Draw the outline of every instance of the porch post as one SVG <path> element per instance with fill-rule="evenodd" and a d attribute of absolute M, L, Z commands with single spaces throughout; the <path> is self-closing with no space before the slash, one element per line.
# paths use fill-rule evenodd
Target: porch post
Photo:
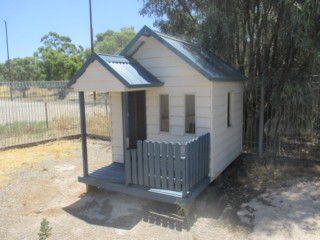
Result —
<path fill-rule="evenodd" d="M 85 106 L 85 101 L 84 92 L 79 92 L 79 97 L 80 115 L 80 120 L 81 134 L 82 148 L 82 152 L 83 170 L 83 176 L 86 177 L 88 176 L 88 164 L 87 145 L 87 140 L 86 125 Z"/>
<path fill-rule="evenodd" d="M 123 156 L 125 156 L 125 153 L 126 149 L 128 146 L 129 129 L 128 124 L 128 92 L 122 92 L 122 116 L 123 134 Z"/>

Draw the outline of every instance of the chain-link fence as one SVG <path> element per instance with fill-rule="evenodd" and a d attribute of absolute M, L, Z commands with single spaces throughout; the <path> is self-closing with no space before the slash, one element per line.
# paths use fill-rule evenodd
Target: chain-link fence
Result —
<path fill-rule="evenodd" d="M 244 152 L 256 153 L 260 150 L 264 157 L 272 156 L 273 157 L 283 157 L 301 159 L 320 160 L 320 76 L 310 76 L 281 83 L 277 77 L 261 80 L 253 79 L 249 79 L 245 82 L 244 105 Z M 264 82 L 264 91 L 261 92 L 261 83 Z M 258 124 L 261 117 L 263 118 L 263 124 Z M 263 93 L 264 99 L 260 98 Z M 260 138 L 259 130 L 261 125 Z M 259 150 L 259 141 L 261 144 Z"/>
<path fill-rule="evenodd" d="M 79 111 L 78 94 L 66 88 L 67 81 L 63 81 L 35 82 L 28 81 L 24 82 L 0 82 L 0 149 L 20 145 L 48 140 L 66 137 L 76 136 L 80 134 Z M 110 138 L 110 125 L 108 101 L 108 93 L 97 93 L 94 101 L 92 93 L 86 93 L 86 110 L 87 130 L 88 134 L 99 136 L 106 138 Z"/>

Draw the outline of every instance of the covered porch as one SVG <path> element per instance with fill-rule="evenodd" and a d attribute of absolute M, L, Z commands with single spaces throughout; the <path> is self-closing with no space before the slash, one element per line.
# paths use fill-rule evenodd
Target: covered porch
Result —
<path fill-rule="evenodd" d="M 118 163 L 114 162 L 99 169 L 85 173 L 78 178 L 79 182 L 85 183 L 87 185 L 128 194 L 159 201 L 176 204 L 182 203 L 187 204 L 193 200 L 207 187 L 210 182 L 208 175 L 209 169 L 209 144 L 210 136 L 208 132 L 207 134 L 197 137 L 183 144 L 177 143 L 155 142 L 146 140 L 137 142 L 137 149 L 126 149 L 124 163 Z"/>
<path fill-rule="evenodd" d="M 193 200 L 210 182 L 208 175 L 209 171 L 209 155 L 210 137 L 209 133 L 200 136 L 192 135 L 184 136 L 177 134 L 174 140 L 172 135 L 168 134 L 164 142 L 151 141 L 147 126 L 147 119 L 153 114 L 146 111 L 147 101 L 146 93 L 151 89 L 162 87 L 164 83 L 160 81 L 138 63 L 122 56 L 114 56 L 99 54 L 93 54 L 69 83 L 75 91 L 79 91 L 80 115 L 82 147 L 83 174 L 78 178 L 79 182 L 85 183 L 89 190 L 91 186 L 129 194 L 137 196 L 170 203 L 187 203 Z M 88 164 L 86 132 L 85 105 L 84 91 L 103 91 L 111 93 L 111 118 L 112 134 L 111 138 L 112 146 L 112 163 L 95 170 L 89 171 Z"/>

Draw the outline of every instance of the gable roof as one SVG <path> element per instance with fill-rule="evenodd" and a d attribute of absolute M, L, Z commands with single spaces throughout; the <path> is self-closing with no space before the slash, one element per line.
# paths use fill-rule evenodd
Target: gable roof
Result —
<path fill-rule="evenodd" d="M 181 40 L 165 34 L 158 32 L 152 30 L 145 25 L 139 32 L 132 40 L 124 49 L 120 54 L 127 57 L 131 57 L 140 47 L 142 43 L 137 42 L 142 36 L 153 37 L 166 47 L 175 53 L 192 67 L 203 75 L 208 79 L 212 81 L 217 80 L 243 80 L 245 77 L 237 70 L 217 56 L 214 53 L 206 51 L 195 45 Z"/>
<path fill-rule="evenodd" d="M 92 62 L 96 60 L 104 67 L 125 86 L 128 88 L 141 88 L 150 87 L 161 86 L 164 84 L 144 68 L 138 63 L 132 59 L 127 58 L 123 56 L 115 55 L 102 54 L 98 53 L 93 53 L 83 65 L 70 80 L 67 85 L 69 87 L 76 83 L 77 79 L 81 77 Z"/>

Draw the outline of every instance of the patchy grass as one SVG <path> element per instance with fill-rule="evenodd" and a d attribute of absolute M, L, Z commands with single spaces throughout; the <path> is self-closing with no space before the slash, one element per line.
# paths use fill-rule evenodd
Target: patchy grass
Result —
<path fill-rule="evenodd" d="M 79 129 L 79 117 L 70 115 L 72 116 L 61 115 L 60 117 L 56 118 L 49 122 L 49 129 L 47 130 L 55 130 L 62 131 L 66 130 Z"/>
<path fill-rule="evenodd" d="M 200 209 L 196 206 L 189 215 L 197 221 L 196 211 L 200 211 L 203 216 L 212 217 L 209 213 L 214 213 L 214 217 L 224 221 L 228 224 L 239 227 L 243 226 L 237 213 L 242 208 L 242 204 L 250 201 L 271 190 L 281 189 L 293 186 L 298 183 L 305 182 L 320 181 L 320 163 L 312 163 L 308 162 L 294 163 L 289 160 L 287 162 L 275 160 L 267 163 L 244 155 L 242 155 L 227 168 L 199 197 L 200 201 L 204 198 L 207 204 Z"/>
<path fill-rule="evenodd" d="M 48 139 L 60 138 L 73 135 L 80 134 L 80 123 L 79 116 L 72 114 L 69 115 L 62 115 L 48 122 L 48 127 L 46 121 L 35 121 L 31 122 L 25 121 L 19 121 L 0 125 L 0 147 L 13 146 L 28 143 L 34 142 L 41 141 Z M 86 121 L 87 125 L 87 132 L 90 134 L 95 134 L 105 136 L 110 136 L 111 132 L 111 125 L 110 118 L 109 114 L 95 113 L 91 115 L 88 114 Z"/>
<path fill-rule="evenodd" d="M 16 136 L 28 134 L 37 134 L 46 131 L 46 122 L 44 121 L 36 121 L 32 122 L 24 121 L 16 121 L 18 122 L 9 123 L 2 125 L 0 125 L 0 134 L 3 135 L 10 135 L 10 136 L 14 135 Z"/>
<path fill-rule="evenodd" d="M 221 175 L 217 180 L 219 191 L 223 192 L 230 203 L 237 205 L 237 203 L 245 202 L 263 193 L 268 189 L 273 188 L 273 189 L 290 186 L 298 181 L 302 182 L 305 181 L 320 181 L 320 163 L 309 164 L 308 162 L 304 163 L 290 163 L 290 160 L 283 162 L 275 160 L 267 163 L 256 160 L 250 160 L 243 156 L 238 159 L 224 172 Z"/>
<path fill-rule="evenodd" d="M 100 132 L 104 135 L 106 136 L 110 136 L 111 132 L 111 123 L 110 114 L 106 114 L 96 113 L 93 115 L 89 115 L 86 120 L 87 126 L 87 132 L 89 133 L 93 133 Z"/>
<path fill-rule="evenodd" d="M 65 140 L 61 141 L 58 141 L 31 147 L 27 149 L 12 149 L 8 150 L 0 151 L 0 186 L 6 183 L 10 178 L 10 174 L 20 168 L 33 168 L 34 163 L 42 161 L 49 158 L 57 159 L 58 158 L 66 158 L 71 157 L 75 154 L 75 150 L 79 148 L 79 143 L 76 141 L 70 141 Z"/>

